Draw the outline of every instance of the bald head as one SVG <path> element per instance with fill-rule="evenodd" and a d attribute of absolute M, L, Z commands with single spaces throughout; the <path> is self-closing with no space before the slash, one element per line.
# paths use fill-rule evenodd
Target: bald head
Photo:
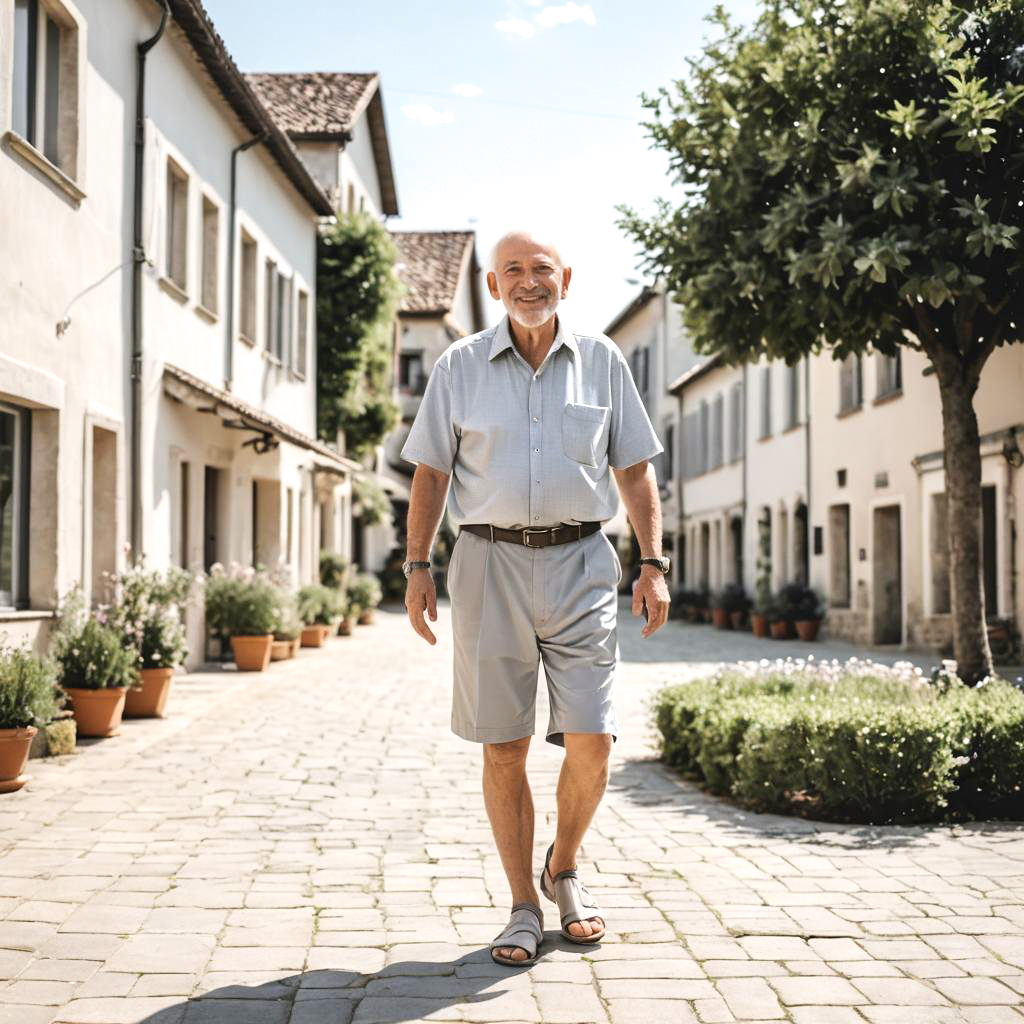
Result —
<path fill-rule="evenodd" d="M 559 301 L 567 296 L 571 271 L 553 241 L 525 229 L 505 232 L 492 249 L 488 261 L 487 285 L 492 298 L 502 301 L 511 318 L 524 327 L 535 328 L 544 324 L 553 317 Z"/>
<path fill-rule="evenodd" d="M 567 265 L 563 260 L 561 253 L 551 236 L 544 232 L 536 232 L 525 229 L 510 230 L 502 235 L 490 250 L 485 270 L 493 272 L 497 270 L 499 257 L 507 258 L 509 252 L 522 254 L 524 250 L 534 253 L 544 253 L 557 264 L 558 268 L 562 269 Z"/>

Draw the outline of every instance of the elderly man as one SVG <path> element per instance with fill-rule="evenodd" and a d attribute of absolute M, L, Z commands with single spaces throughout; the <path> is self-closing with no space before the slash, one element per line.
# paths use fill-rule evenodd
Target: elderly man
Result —
<path fill-rule="evenodd" d="M 417 415 L 400 455 L 416 465 L 408 515 L 407 610 L 413 628 L 432 645 L 437 641 L 423 614 L 436 621 L 436 597 L 428 556 L 447 499 L 451 521 L 460 528 L 448 567 L 454 649 L 453 732 L 483 745 L 483 794 L 497 849 L 510 885 L 513 905 L 509 923 L 490 946 L 496 962 L 517 966 L 534 963 L 543 935 L 543 916 L 533 878 L 534 807 L 524 765 L 534 727 L 538 664 L 543 662 L 551 707 L 546 739 L 566 749 L 557 789 L 557 828 L 538 882 L 546 898 L 557 904 L 564 938 L 583 945 L 598 942 L 606 932 L 602 911 L 577 875 L 576 856 L 607 783 L 609 755 L 618 730 L 611 691 L 619 653 L 616 633 L 617 587 L 623 573 L 615 549 L 600 526 L 618 507 L 610 466 L 641 547 L 641 574 L 633 592 L 632 613 L 647 617 L 641 634 L 648 638 L 668 616 L 667 559 L 661 556 L 660 504 L 650 458 L 663 450 L 642 403 L 625 358 L 607 336 L 575 334 L 555 310 L 568 293 L 571 271 L 552 244 L 523 232 L 511 232 L 494 247 L 487 279 L 490 294 L 503 302 L 508 314 L 497 326 L 450 344 L 433 366 Z"/>

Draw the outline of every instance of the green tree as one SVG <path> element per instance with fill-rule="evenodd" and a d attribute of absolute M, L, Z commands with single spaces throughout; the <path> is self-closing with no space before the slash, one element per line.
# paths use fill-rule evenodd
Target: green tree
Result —
<path fill-rule="evenodd" d="M 973 402 L 983 367 L 995 347 L 1019 340 L 1024 307 L 1020 231 L 1024 208 L 1024 4 L 1019 0 L 982 0 L 957 6 L 947 0 L 780 0 L 768 4 L 749 30 L 732 25 L 720 7 L 711 19 L 721 31 L 689 65 L 688 76 L 643 102 L 654 113 L 647 126 L 655 147 L 666 151 L 683 199 L 659 202 L 651 218 L 620 206 L 620 224 L 646 254 L 645 266 L 664 275 L 700 351 L 718 351 L 731 364 L 765 355 L 792 363 L 807 354 L 829 349 L 836 359 L 872 348 L 892 355 L 901 344 L 924 353 L 934 371 L 941 400 L 948 502 L 954 650 L 964 676 L 975 680 L 991 671 L 981 580 L 979 434 Z"/>
<path fill-rule="evenodd" d="M 345 432 L 347 451 L 358 456 L 370 450 L 397 424 L 401 412 L 391 398 L 395 320 L 401 286 L 394 269 L 398 253 L 386 229 L 367 213 L 341 214 L 319 235 L 317 273 L 318 362 L 318 428 L 321 438 L 333 441 L 340 429 Z"/>

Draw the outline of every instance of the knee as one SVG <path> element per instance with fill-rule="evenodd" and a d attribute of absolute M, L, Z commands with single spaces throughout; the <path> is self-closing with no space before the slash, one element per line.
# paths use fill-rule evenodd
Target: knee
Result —
<path fill-rule="evenodd" d="M 574 768 L 595 775 L 606 774 L 614 738 L 609 734 L 565 734 L 566 759 Z"/>
<path fill-rule="evenodd" d="M 495 770 L 504 771 L 519 771 L 524 770 L 531 737 L 525 737 L 513 741 L 484 744 L 484 761 L 485 767 Z"/>

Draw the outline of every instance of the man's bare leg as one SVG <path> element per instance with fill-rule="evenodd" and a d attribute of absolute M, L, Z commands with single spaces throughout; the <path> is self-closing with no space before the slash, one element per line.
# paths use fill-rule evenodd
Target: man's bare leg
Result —
<path fill-rule="evenodd" d="M 606 788 L 608 777 L 608 764 L 613 742 L 610 734 L 565 733 L 564 738 L 566 751 L 557 787 L 557 826 L 555 842 L 548 870 L 552 878 L 561 871 L 575 868 L 577 853 Z M 569 924 L 569 929 L 574 935 L 585 937 L 600 932 L 604 923 L 599 917 Z"/>
<path fill-rule="evenodd" d="M 534 806 L 525 768 L 531 737 L 503 743 L 485 744 L 483 754 L 483 796 L 498 852 L 510 885 L 513 904 L 528 901 L 539 905 L 539 898 L 533 878 Z M 527 952 L 517 946 L 496 949 L 498 955 L 513 959 L 527 959 Z"/>

